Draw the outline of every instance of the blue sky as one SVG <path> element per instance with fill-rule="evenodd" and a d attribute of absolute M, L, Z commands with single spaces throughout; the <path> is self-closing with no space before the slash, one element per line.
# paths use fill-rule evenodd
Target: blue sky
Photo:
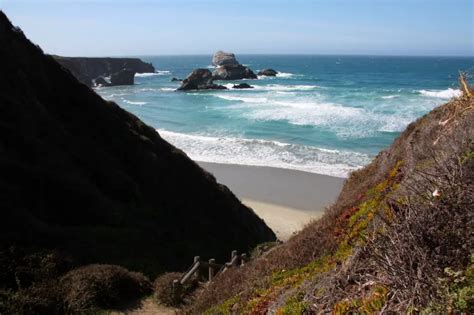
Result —
<path fill-rule="evenodd" d="M 204 1 L 180 0 L 166 1 L 136 0 L 0 0 L 0 7 L 10 18 L 14 24 L 20 26 L 31 40 L 40 45 L 46 52 L 63 55 L 88 56 L 145 55 L 176 54 L 209 54 L 220 49 L 237 53 L 310 54 L 430 55 L 474 55 L 474 0 L 468 0 L 293 0 L 282 1 L 278 0 L 208 0 Z"/>

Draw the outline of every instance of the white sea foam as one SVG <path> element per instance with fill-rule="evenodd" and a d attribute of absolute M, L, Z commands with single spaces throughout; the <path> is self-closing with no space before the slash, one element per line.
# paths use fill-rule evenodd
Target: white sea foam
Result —
<path fill-rule="evenodd" d="M 437 98 L 448 99 L 456 97 L 460 97 L 462 95 L 462 91 L 457 89 L 447 88 L 449 89 L 443 90 L 419 90 L 418 92 L 422 95 L 424 96 Z"/>
<path fill-rule="evenodd" d="M 121 99 L 124 100 L 122 101 L 128 104 L 135 105 L 144 105 L 148 103 L 146 102 L 134 101 L 130 101 L 125 99 Z"/>
<path fill-rule="evenodd" d="M 226 94 L 216 94 L 215 96 L 222 99 L 230 101 L 238 101 L 248 103 L 264 103 L 268 102 L 268 98 L 262 97 L 247 97 L 237 96 Z"/>
<path fill-rule="evenodd" d="M 240 115 L 247 119 L 261 121 L 286 121 L 291 124 L 298 125 L 317 126 L 333 132 L 341 138 L 360 138 L 372 136 L 377 132 L 400 132 L 412 121 L 417 118 L 417 114 L 411 110 L 401 111 L 395 114 L 381 110 L 372 110 L 328 102 L 321 99 L 316 95 L 304 96 L 271 95 L 263 94 L 268 97 L 262 97 L 262 94 L 242 93 L 237 94 L 231 93 L 214 94 L 214 96 L 234 102 L 226 106 L 220 106 L 215 109 L 229 112 L 234 111 L 232 115 Z"/>
<path fill-rule="evenodd" d="M 295 75 L 292 73 L 279 72 L 275 75 L 278 77 L 283 78 L 289 78 Z"/>
<path fill-rule="evenodd" d="M 400 97 L 400 95 L 390 95 L 386 96 L 382 96 L 383 99 L 392 99 Z"/>
<path fill-rule="evenodd" d="M 171 73 L 170 71 L 166 70 L 158 70 L 153 73 L 137 73 L 136 72 L 135 77 L 144 77 L 157 76 L 161 76 L 170 75 Z"/>
<path fill-rule="evenodd" d="M 145 77 L 156 76 L 160 74 L 156 72 L 155 72 L 153 73 L 135 73 L 135 77 Z"/>
<path fill-rule="evenodd" d="M 167 75 L 171 74 L 171 72 L 167 70 L 158 70 L 155 72 L 159 75 Z"/>
<path fill-rule="evenodd" d="M 162 137 L 185 152 L 194 160 L 206 162 L 225 163 L 247 165 L 268 166 L 298 170 L 341 177 L 346 177 L 350 172 L 363 166 L 370 162 L 370 156 L 356 152 L 333 150 L 301 145 L 291 144 L 275 141 L 251 139 L 224 136 L 222 137 L 206 135 L 185 134 L 162 130 L 157 130 Z"/>
<path fill-rule="evenodd" d="M 281 92 L 290 91 L 308 91 L 313 90 L 320 89 L 322 88 L 321 86 L 313 85 L 283 85 L 279 84 L 257 85 L 251 85 L 254 87 L 250 89 L 233 89 L 233 87 L 234 83 L 228 83 L 223 85 L 228 88 L 230 90 L 243 92 L 262 91 L 277 91 Z"/>
<path fill-rule="evenodd" d="M 287 85 L 271 84 L 269 85 L 256 85 L 253 87 L 257 90 L 274 91 L 305 91 L 314 90 L 322 87 L 315 85 Z"/>
<path fill-rule="evenodd" d="M 160 88 L 161 91 L 174 91 L 177 89 L 173 88 Z"/>

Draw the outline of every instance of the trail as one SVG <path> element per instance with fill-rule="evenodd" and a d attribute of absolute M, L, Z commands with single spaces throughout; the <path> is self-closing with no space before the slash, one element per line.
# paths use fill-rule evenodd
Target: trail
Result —
<path fill-rule="evenodd" d="M 151 297 L 139 301 L 136 306 L 128 308 L 127 310 L 119 311 L 114 311 L 108 314 L 113 315 L 149 315 L 153 314 L 162 315 L 174 315 L 178 313 L 176 308 L 167 307 L 163 305 L 155 303 L 157 302 Z"/>

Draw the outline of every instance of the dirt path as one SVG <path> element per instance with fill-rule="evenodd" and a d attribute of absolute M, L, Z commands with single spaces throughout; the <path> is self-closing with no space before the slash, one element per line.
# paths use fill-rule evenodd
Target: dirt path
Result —
<path fill-rule="evenodd" d="M 168 307 L 161 305 L 157 304 L 152 298 L 148 298 L 143 300 L 135 307 L 125 311 L 115 312 L 111 312 L 110 315 L 150 315 L 156 315 L 154 314 L 161 315 L 173 315 L 177 314 L 177 309 Z"/>

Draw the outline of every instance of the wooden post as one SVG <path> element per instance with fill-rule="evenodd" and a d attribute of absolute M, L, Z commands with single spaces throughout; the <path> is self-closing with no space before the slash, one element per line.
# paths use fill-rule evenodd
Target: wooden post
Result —
<path fill-rule="evenodd" d="M 174 279 L 176 280 L 173 280 L 173 284 L 172 285 L 174 290 L 177 290 L 179 288 L 180 284 L 179 280 L 178 279 Z"/>
<path fill-rule="evenodd" d="M 194 264 L 198 264 L 200 260 L 200 256 L 195 256 L 194 259 Z M 199 268 L 198 268 L 195 273 L 198 280 L 199 280 L 200 275 Z"/>
<path fill-rule="evenodd" d="M 215 259 L 209 259 L 209 266 L 208 281 L 211 282 L 214 276 L 215 271 L 214 270 L 213 264 L 215 263 Z"/>
<path fill-rule="evenodd" d="M 180 299 L 180 291 L 181 287 L 180 282 L 178 279 L 174 279 L 172 284 L 173 292 L 173 301 L 177 303 Z"/>
<path fill-rule="evenodd" d="M 243 253 L 242 255 L 241 253 L 241 266 L 242 266 L 246 263 L 247 259 L 247 254 Z"/>
<path fill-rule="evenodd" d="M 231 254 L 231 259 L 230 261 L 233 265 L 234 267 L 237 263 L 236 257 L 237 255 L 237 250 L 233 250 Z"/>

